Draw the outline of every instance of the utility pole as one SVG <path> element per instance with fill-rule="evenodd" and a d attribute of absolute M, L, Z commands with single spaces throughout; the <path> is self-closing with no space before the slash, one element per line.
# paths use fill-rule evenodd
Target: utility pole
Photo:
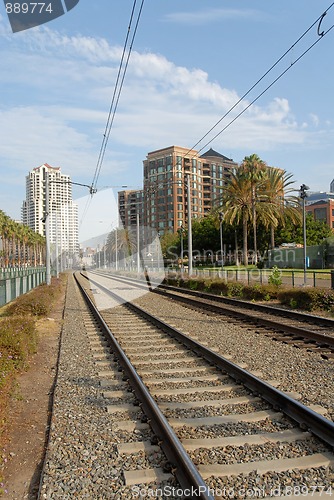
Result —
<path fill-rule="evenodd" d="M 45 172 L 45 213 L 44 217 L 45 227 L 46 249 L 46 285 L 50 285 L 51 281 L 51 277 L 50 246 L 50 224 L 49 215 L 50 217 L 49 210 L 49 176 L 48 172 Z"/>
<path fill-rule="evenodd" d="M 183 235 L 184 229 L 182 223 L 179 229 L 180 236 L 181 252 L 181 277 L 183 277 L 183 252 L 184 254 L 183 245 Z"/>
<path fill-rule="evenodd" d="M 188 275 L 191 276 L 193 272 L 192 250 L 192 220 L 191 199 L 190 174 L 186 174 L 187 192 L 188 215 Z"/>
<path fill-rule="evenodd" d="M 221 256 L 221 268 L 223 269 L 224 262 L 223 253 L 223 230 L 222 225 L 224 216 L 223 212 L 219 212 L 220 231 L 220 238 Z"/>
<path fill-rule="evenodd" d="M 304 279 L 304 286 L 308 285 L 307 284 L 307 254 L 306 239 L 307 241 L 306 234 L 306 219 L 305 200 L 307 196 L 307 192 L 306 191 L 310 189 L 309 187 L 304 184 L 302 184 L 300 188 L 300 198 L 302 199 L 303 217 L 303 257 Z"/>
<path fill-rule="evenodd" d="M 115 248 L 116 246 L 115 251 L 115 271 L 118 271 L 118 243 L 117 238 L 118 234 L 117 232 L 117 228 L 116 226 L 115 233 Z"/>
<path fill-rule="evenodd" d="M 140 270 L 140 233 L 139 218 L 139 214 L 138 209 L 137 207 L 136 220 L 136 228 L 137 246 L 137 273 L 139 276 Z"/>
<path fill-rule="evenodd" d="M 55 253 L 56 267 L 56 277 L 59 278 L 59 266 L 58 257 L 59 259 L 58 250 L 58 212 L 56 209 L 56 219 L 55 223 L 56 231 L 56 249 Z"/>

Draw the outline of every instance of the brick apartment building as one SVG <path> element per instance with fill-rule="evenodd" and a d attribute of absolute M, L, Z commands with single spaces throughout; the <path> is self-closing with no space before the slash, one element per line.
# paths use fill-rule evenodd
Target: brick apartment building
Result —
<path fill-rule="evenodd" d="M 143 189 L 134 191 L 122 191 L 118 193 L 118 200 L 120 220 L 124 228 L 136 224 L 138 213 L 141 225 L 153 228 L 161 234 L 165 232 L 175 232 L 182 226 L 186 225 L 188 212 L 187 189 L 187 182 L 190 181 L 190 197 L 192 217 L 197 218 L 204 217 L 218 203 L 224 186 L 231 173 L 238 166 L 233 160 L 211 149 L 200 156 L 197 151 L 177 146 L 172 146 L 165 148 L 149 152 L 143 163 Z"/>

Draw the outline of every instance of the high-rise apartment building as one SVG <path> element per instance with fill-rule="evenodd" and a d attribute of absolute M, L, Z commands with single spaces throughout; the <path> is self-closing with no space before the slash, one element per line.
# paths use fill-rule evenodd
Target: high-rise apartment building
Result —
<path fill-rule="evenodd" d="M 143 225 L 153 228 L 161 234 L 165 232 L 176 232 L 181 226 L 186 224 L 188 217 L 188 181 L 190 189 L 191 218 L 202 218 L 218 203 L 224 187 L 232 171 L 237 167 L 237 163 L 212 149 L 200 156 L 197 151 L 177 146 L 172 146 L 147 153 L 147 158 L 143 161 L 144 171 L 143 190 L 137 191 L 123 191 L 119 193 L 119 204 L 120 218 L 125 228 L 135 223 L 135 214 L 139 213 Z"/>
<path fill-rule="evenodd" d="M 139 221 L 140 225 L 143 225 L 143 210 L 144 190 L 126 190 L 118 192 L 118 200 L 119 222 L 122 227 L 126 228 L 137 225 L 137 215 L 138 213 Z"/>
<path fill-rule="evenodd" d="M 57 244 L 59 255 L 66 254 L 70 260 L 73 256 L 79 252 L 78 229 L 78 205 L 72 201 L 72 186 L 70 176 L 62 173 L 60 168 L 54 168 L 47 164 L 44 164 L 30 171 L 26 178 L 26 200 L 23 201 L 22 210 L 22 222 L 36 232 L 45 236 L 45 215 L 49 214 L 50 242 L 53 246 Z M 49 207 L 46 208 L 46 175 L 48 175 L 49 197 Z"/>

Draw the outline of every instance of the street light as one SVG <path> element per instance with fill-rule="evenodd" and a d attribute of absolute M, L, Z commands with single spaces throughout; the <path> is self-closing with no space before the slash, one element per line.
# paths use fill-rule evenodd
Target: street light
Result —
<path fill-rule="evenodd" d="M 97 263 L 98 265 L 99 270 L 101 266 L 100 257 L 101 259 L 100 252 L 100 244 L 98 244 L 97 247 L 98 261 Z"/>
<path fill-rule="evenodd" d="M 223 230 L 222 225 L 224 217 L 224 216 L 223 212 L 219 212 L 220 231 L 220 240 L 221 258 L 221 267 L 223 268 L 224 263 L 223 254 Z"/>
<path fill-rule="evenodd" d="M 68 184 L 81 186 L 89 188 L 90 194 L 92 195 L 96 193 L 96 189 L 93 189 L 93 187 L 88 185 L 74 182 L 69 180 L 67 181 L 52 179 L 49 178 L 49 172 L 45 171 L 45 209 L 43 218 L 41 219 L 45 226 L 46 250 L 46 284 L 49 285 L 51 284 L 51 263 L 50 240 L 51 240 L 50 235 L 50 183 L 61 184 Z M 58 228 L 55 229 L 58 231 Z"/>
<path fill-rule="evenodd" d="M 306 238 L 306 221 L 305 204 L 305 200 L 307 196 L 307 192 L 306 191 L 310 189 L 309 187 L 304 184 L 302 184 L 300 188 L 300 198 L 302 199 L 303 217 L 303 257 L 304 279 L 304 286 L 306 286 L 307 282 L 307 277 L 306 273 L 307 267 L 307 259 Z"/>

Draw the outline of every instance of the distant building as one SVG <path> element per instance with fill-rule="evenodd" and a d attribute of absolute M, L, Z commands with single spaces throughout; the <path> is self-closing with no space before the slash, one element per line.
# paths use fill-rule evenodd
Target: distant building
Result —
<path fill-rule="evenodd" d="M 143 211 L 144 190 L 127 190 L 118 192 L 118 202 L 119 222 L 122 227 L 127 228 L 132 226 L 136 226 L 137 222 L 137 213 L 139 218 L 139 224 L 143 225 Z"/>
<path fill-rule="evenodd" d="M 144 175 L 143 190 L 133 191 L 121 191 L 118 195 L 118 199 L 120 218 L 124 228 L 135 224 L 138 212 L 141 224 L 154 229 L 161 234 L 165 232 L 175 232 L 182 226 L 186 226 L 188 215 L 187 182 L 190 181 L 190 198 L 192 218 L 202 218 L 218 203 L 224 187 L 232 171 L 238 166 L 233 160 L 211 149 L 200 156 L 197 151 L 177 146 L 171 146 L 166 148 L 153 151 L 149 153 L 143 163 Z"/>
<path fill-rule="evenodd" d="M 307 203 L 306 208 L 306 214 L 311 214 L 316 221 L 320 221 L 324 222 L 332 229 L 334 229 L 334 193 L 332 198 L 328 198 L 319 200 L 312 203 Z"/>
<path fill-rule="evenodd" d="M 72 201 L 72 188 L 70 176 L 62 173 L 60 167 L 54 168 L 47 164 L 44 164 L 30 171 L 26 178 L 26 198 L 23 202 L 22 209 L 22 222 L 36 232 L 45 236 L 45 214 L 49 213 L 50 231 L 50 242 L 53 246 L 58 242 L 59 255 L 66 255 L 70 259 L 79 252 L 78 229 L 78 205 Z M 46 172 L 49 176 L 49 207 L 45 207 L 46 197 L 45 186 Z"/>

